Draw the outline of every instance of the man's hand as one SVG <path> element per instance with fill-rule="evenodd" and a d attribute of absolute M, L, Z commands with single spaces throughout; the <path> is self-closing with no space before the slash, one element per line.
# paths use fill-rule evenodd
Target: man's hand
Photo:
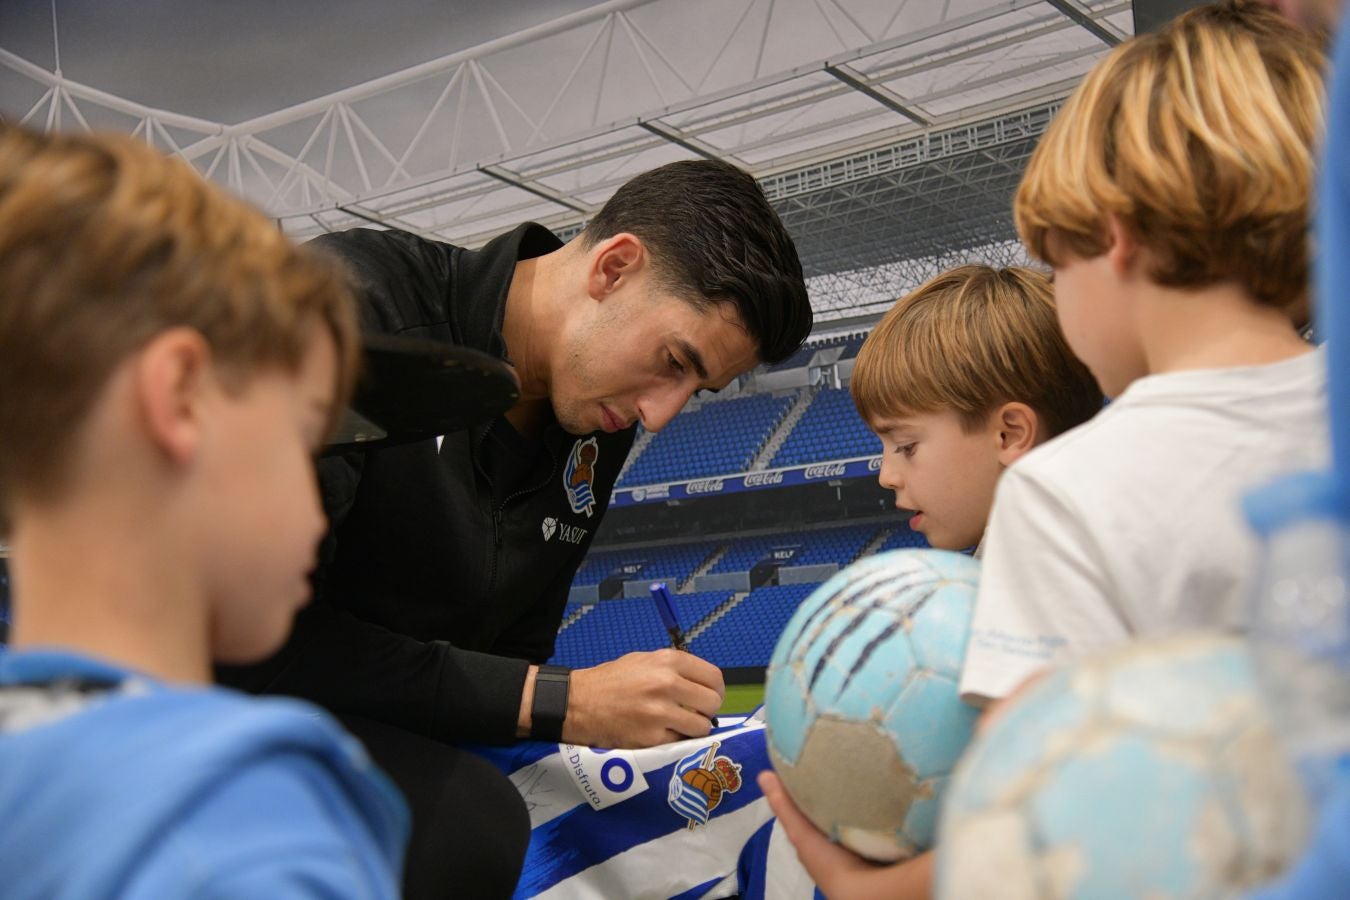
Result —
<path fill-rule="evenodd" d="M 776 774 L 765 771 L 758 776 L 758 782 L 772 810 L 782 825 L 804 868 L 830 900 L 895 900 L 899 898 L 926 898 L 932 895 L 933 853 L 925 853 L 913 859 L 889 865 L 873 864 L 832 841 L 803 814 L 787 794 Z"/>
<path fill-rule="evenodd" d="M 723 674 L 716 666 L 686 652 L 664 649 L 651 652 L 631 653 L 609 663 L 572 671 L 567 715 L 564 724 L 564 740 L 573 744 L 611 748 L 640 748 L 709 734 L 712 718 L 721 706 L 724 690 Z"/>

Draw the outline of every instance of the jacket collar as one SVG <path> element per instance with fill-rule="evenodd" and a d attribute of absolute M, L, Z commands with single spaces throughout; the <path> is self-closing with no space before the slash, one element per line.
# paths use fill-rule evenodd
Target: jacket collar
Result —
<path fill-rule="evenodd" d="M 450 314 L 465 345 L 502 358 L 508 358 L 502 331 L 507 296 L 516 264 L 520 260 L 538 257 L 559 249 L 563 244 L 550 230 L 535 223 L 526 223 L 495 238 L 478 250 L 461 250 L 455 267 L 454 298 L 451 304 Z"/>

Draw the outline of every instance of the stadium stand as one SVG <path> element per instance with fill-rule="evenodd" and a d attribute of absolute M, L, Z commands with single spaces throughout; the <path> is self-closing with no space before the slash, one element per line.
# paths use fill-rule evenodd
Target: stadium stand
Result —
<path fill-rule="evenodd" d="M 896 549 L 915 548 L 925 548 L 930 545 L 922 534 L 912 531 L 907 527 L 902 526 L 890 535 L 886 539 L 877 549 L 878 553 Z"/>
<path fill-rule="evenodd" d="M 804 539 L 801 534 L 785 532 L 743 539 L 733 542 L 714 566 L 709 570 L 709 574 L 718 574 L 749 571 L 757 563 L 767 558 L 776 550 L 790 549 L 795 553 L 802 545 Z"/>
<path fill-rule="evenodd" d="M 880 529 L 875 524 L 830 528 L 803 533 L 803 549 L 790 561 L 793 566 L 809 565 L 836 562 L 842 567 L 855 559 Z"/>
<path fill-rule="evenodd" d="M 734 541 L 708 573 L 715 574 L 748 571 L 756 564 L 771 557 L 777 550 L 784 554 L 791 550 L 791 556 L 783 560 L 786 565 L 796 565 L 838 562 L 841 567 L 852 561 L 879 529 L 876 525 L 824 528 L 808 531 L 785 532 Z"/>
<path fill-rule="evenodd" d="M 717 542 L 699 541 L 643 548 L 602 550 L 590 553 L 572 581 L 573 586 L 596 585 L 613 576 L 622 575 L 625 580 L 645 579 L 652 580 L 667 580 L 680 585 L 721 545 Z"/>
<path fill-rule="evenodd" d="M 857 350 L 866 336 L 865 332 L 833 336 L 806 343 L 789 358 L 779 363 L 768 366 L 763 371 L 771 373 L 807 366 L 817 351 L 843 344 L 846 348 L 844 354 L 839 358 L 846 359 L 857 355 Z"/>
<path fill-rule="evenodd" d="M 715 542 L 704 541 L 695 543 L 681 544 L 650 548 L 646 552 L 647 562 L 638 574 L 640 578 L 652 580 L 666 580 L 679 583 L 688 578 L 695 570 L 719 545 Z"/>
<path fill-rule="evenodd" d="M 610 550 L 593 550 L 588 555 L 574 577 L 572 584 L 576 586 L 598 584 L 624 564 L 624 558 L 636 556 L 636 551 Z"/>
<path fill-rule="evenodd" d="M 760 588 L 750 593 L 724 615 L 690 642 L 690 651 L 722 668 L 759 667 L 767 665 L 778 637 L 799 605 L 818 585 L 814 584 L 797 584 Z"/>
<path fill-rule="evenodd" d="M 600 601 L 574 621 L 560 630 L 550 664 L 579 668 L 592 666 L 615 659 L 629 652 L 656 650 L 670 645 L 670 640 L 651 598 L 631 598 Z M 683 629 L 687 631 L 731 597 L 730 592 L 710 592 L 673 596 Z"/>
<path fill-rule="evenodd" d="M 601 550 L 590 555 L 573 584 L 596 584 L 612 574 L 621 574 L 625 580 L 668 580 L 677 584 L 687 578 L 718 549 L 727 548 L 708 574 L 747 572 L 779 551 L 791 551 L 791 556 L 780 563 L 790 567 L 832 563 L 845 567 L 882 535 L 886 536 L 873 552 L 928 545 L 923 536 L 901 525 L 874 522 L 860 525 L 834 525 L 808 531 L 780 532 L 741 539 L 712 540 L 626 550 Z M 568 604 L 555 649 L 554 664 L 578 667 L 594 665 L 634 651 L 659 649 L 669 641 L 649 598 L 643 597 Z M 767 665 L 775 639 L 798 604 L 817 584 L 768 585 L 754 590 L 690 643 L 690 650 L 722 667 L 757 667 Z M 684 629 L 690 631 L 732 595 L 728 590 L 674 595 Z"/>
<path fill-rule="evenodd" d="M 764 372 L 778 372 L 806 366 L 819 348 L 818 344 L 805 344 L 791 356 L 782 362 L 765 367 Z"/>
<path fill-rule="evenodd" d="M 765 393 L 706 403 L 697 410 L 679 415 L 652 440 L 619 481 L 620 486 L 657 484 L 746 471 L 759 449 L 772 434 L 795 401 L 795 395 L 776 397 Z"/>
<path fill-rule="evenodd" d="M 846 459 L 880 454 L 881 443 L 857 414 L 847 389 L 828 388 L 820 392 L 774 456 L 770 466 L 776 468 L 829 460 Z"/>
<path fill-rule="evenodd" d="M 847 342 L 845 349 L 840 357 L 840 361 L 856 358 L 862 345 L 866 338 L 866 334 L 851 337 Z"/>
<path fill-rule="evenodd" d="M 745 537 L 731 536 L 628 548 L 611 546 L 594 548 L 572 582 L 575 587 L 603 586 L 601 596 L 612 596 L 620 588 L 615 579 L 630 582 L 668 581 L 675 590 L 696 586 L 690 579 L 696 571 L 711 576 L 751 575 L 755 582 L 794 578 L 805 578 L 811 583 L 766 585 L 751 591 L 712 624 L 703 621 L 733 595 L 727 590 L 675 595 L 685 630 L 697 630 L 689 649 L 725 668 L 752 668 L 766 666 L 777 636 L 798 605 L 825 575 L 807 567 L 834 564 L 843 568 L 863 553 L 928 546 L 923 536 L 910 531 L 898 518 L 874 519 L 860 524 L 832 523 Z M 694 411 L 683 413 L 650 442 L 619 482 L 624 486 L 661 484 L 746 471 L 801 395 L 795 391 L 782 397 L 764 393 L 708 402 Z M 583 601 L 568 605 L 552 662 L 577 667 L 595 665 L 633 651 L 659 649 L 669 642 L 649 597 Z M 769 465 L 774 468 L 870 456 L 880 452 L 880 443 L 857 415 L 846 388 L 807 388 L 818 392 L 774 455 Z M 793 359 L 769 370 L 804 366 L 821 347 L 842 346 L 840 360 L 855 357 L 866 333 L 840 335 L 803 347 Z M 778 563 L 780 572 L 767 569 L 760 563 Z M 708 579 L 721 588 L 726 580 Z"/>

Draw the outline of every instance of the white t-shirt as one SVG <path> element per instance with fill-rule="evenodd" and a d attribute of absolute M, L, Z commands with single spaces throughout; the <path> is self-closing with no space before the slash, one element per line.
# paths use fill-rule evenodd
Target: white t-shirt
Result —
<path fill-rule="evenodd" d="M 964 697 L 1001 699 L 1037 670 L 1138 638 L 1194 628 L 1243 629 L 1246 618 L 1247 591 L 1259 545 L 1239 510 L 1242 494 L 1283 472 L 1325 467 L 1329 458 L 1324 349 L 1271 365 L 1177 372 L 1140 378 L 1095 418 L 1027 454 L 1001 477 L 984 542 L 981 581 L 961 685 Z"/>

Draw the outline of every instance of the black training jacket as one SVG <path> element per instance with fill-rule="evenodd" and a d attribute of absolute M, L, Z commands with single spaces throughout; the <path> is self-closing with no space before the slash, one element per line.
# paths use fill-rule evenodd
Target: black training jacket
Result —
<path fill-rule="evenodd" d="M 279 655 L 257 666 L 221 668 L 221 681 L 251 690 L 304 697 L 340 714 L 364 715 L 435 738 L 507 743 L 513 740 L 527 666 L 550 658 L 573 576 L 588 550 L 634 437 L 634 430 L 577 437 L 563 431 L 551 414 L 538 440 L 543 446 L 513 492 L 496 502 L 485 455 L 493 450 L 486 425 L 445 436 L 440 452 L 431 440 L 320 461 L 320 484 L 331 527 L 321 552 L 315 600 L 297 618 L 294 634 Z M 313 243 L 342 257 L 358 283 L 364 329 L 441 340 L 506 358 L 501 329 L 507 292 L 517 260 L 543 255 L 562 245 L 544 227 L 527 223 L 475 252 L 402 232 L 359 229 L 319 237 Z"/>

